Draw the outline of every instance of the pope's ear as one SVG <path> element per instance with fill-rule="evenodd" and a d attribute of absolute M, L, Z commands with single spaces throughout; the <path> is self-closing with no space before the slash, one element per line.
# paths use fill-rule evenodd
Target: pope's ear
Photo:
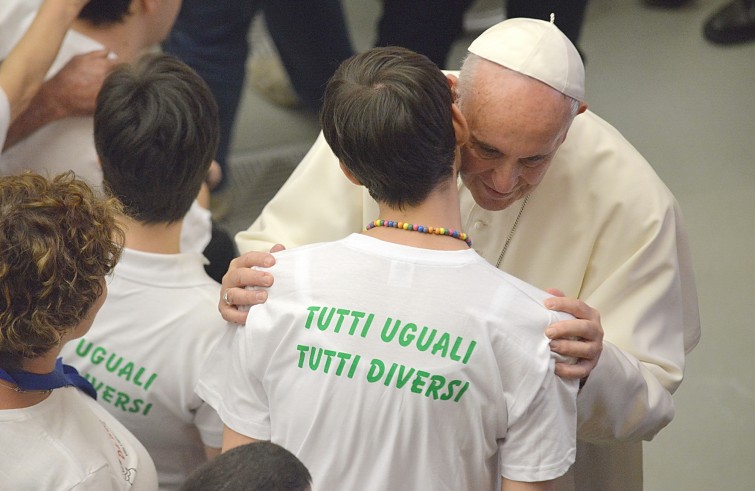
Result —
<path fill-rule="evenodd" d="M 359 186 L 363 185 L 362 184 L 350 170 L 344 165 L 342 161 L 339 160 L 339 165 L 346 178 L 354 184 Z"/>
<path fill-rule="evenodd" d="M 458 99 L 458 77 L 452 74 L 446 74 L 446 78 L 452 93 L 452 99 L 455 103 Z"/>
<path fill-rule="evenodd" d="M 468 125 L 464 116 L 456 103 L 452 104 L 452 105 L 452 118 L 457 146 L 458 145 L 465 145 L 470 137 Z"/>

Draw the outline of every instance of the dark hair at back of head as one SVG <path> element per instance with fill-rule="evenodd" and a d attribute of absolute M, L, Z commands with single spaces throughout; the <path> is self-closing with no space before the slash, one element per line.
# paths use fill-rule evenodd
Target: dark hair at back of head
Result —
<path fill-rule="evenodd" d="M 302 462 L 290 452 L 279 445 L 269 442 L 257 442 L 237 447 L 204 464 L 192 473 L 181 488 L 181 491 L 229 491 L 233 490 L 256 491 L 305 491 L 310 489 L 311 477 L 309 472 Z"/>
<path fill-rule="evenodd" d="M 219 129 L 217 105 L 207 85 L 191 68 L 172 56 L 161 54 L 150 54 L 144 56 L 132 65 L 122 65 L 107 77 L 98 96 L 94 119 L 95 146 L 102 165 L 105 188 L 124 204 L 126 215 L 145 223 L 175 222 L 182 219 L 190 207 L 205 179 L 218 145 Z"/>
<path fill-rule="evenodd" d="M 327 85 L 321 115 L 321 123 L 325 137 L 334 153 L 366 188 L 374 199 L 395 207 L 420 204 L 436 186 L 452 174 L 455 148 L 455 137 L 452 119 L 452 95 L 446 78 L 433 62 L 424 56 L 400 47 L 373 48 L 342 63 Z"/>
<path fill-rule="evenodd" d="M 121 22 L 125 16 L 129 14 L 129 10 L 132 0 L 90 0 L 82 9 L 79 14 L 79 19 L 85 20 L 96 26 L 112 24 Z"/>

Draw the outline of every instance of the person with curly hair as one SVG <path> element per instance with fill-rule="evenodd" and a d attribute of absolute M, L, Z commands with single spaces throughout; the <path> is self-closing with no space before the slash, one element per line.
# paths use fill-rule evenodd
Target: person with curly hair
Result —
<path fill-rule="evenodd" d="M 0 488 L 8 489 L 154 490 L 158 486 L 154 464 L 144 447 L 120 423 L 97 404 L 93 387 L 71 367 L 64 365 L 58 356 L 64 344 L 87 333 L 107 295 L 106 277 L 113 269 L 121 254 L 123 234 L 115 218 L 121 207 L 117 200 L 97 197 L 86 183 L 67 173 L 49 180 L 36 174 L 0 177 Z"/>

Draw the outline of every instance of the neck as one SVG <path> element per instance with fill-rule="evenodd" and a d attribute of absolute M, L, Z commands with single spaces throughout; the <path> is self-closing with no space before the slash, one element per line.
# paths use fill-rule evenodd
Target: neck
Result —
<path fill-rule="evenodd" d="M 461 231 L 461 220 L 460 205 L 455 177 L 450 179 L 446 184 L 439 186 L 419 205 L 402 209 L 394 208 L 379 202 L 380 219 L 396 221 L 437 228 L 455 229 Z M 445 250 L 460 250 L 469 248 L 464 241 L 449 236 L 410 232 L 393 228 L 376 227 L 364 232 L 368 235 L 390 242 L 428 249 Z"/>
<path fill-rule="evenodd" d="M 118 56 L 118 62 L 131 63 L 147 48 L 153 44 L 148 38 L 138 22 L 134 21 L 134 14 L 126 17 L 122 22 L 101 26 L 94 26 L 86 20 L 77 19 L 72 25 L 72 29 L 100 43 L 108 50 Z"/>
<path fill-rule="evenodd" d="M 134 250 L 145 252 L 161 254 L 176 254 L 180 252 L 180 237 L 183 220 L 171 223 L 145 224 L 125 216 L 120 216 L 119 221 L 125 233 L 125 247 Z"/>
<path fill-rule="evenodd" d="M 33 406 L 43 401 L 50 395 L 50 391 L 30 391 L 16 392 L 16 386 L 4 381 L 0 381 L 4 387 L 0 389 L 0 409 L 19 409 Z M 59 345 L 40 356 L 30 359 L 25 359 L 21 366 L 22 370 L 32 373 L 41 374 L 46 374 L 52 372 L 55 368 L 55 364 L 61 350 L 62 345 Z"/>

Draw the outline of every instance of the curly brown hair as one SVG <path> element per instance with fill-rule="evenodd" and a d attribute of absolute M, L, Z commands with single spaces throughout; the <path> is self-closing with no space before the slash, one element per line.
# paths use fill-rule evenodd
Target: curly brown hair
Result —
<path fill-rule="evenodd" d="M 120 256 L 124 235 L 115 218 L 122 208 L 116 199 L 97 197 L 89 186 L 69 172 L 50 179 L 31 173 L 0 178 L 0 368 L 19 369 L 23 359 L 40 356 L 60 343 L 61 337 L 80 323 L 103 292 L 103 278 L 111 272 Z"/>

